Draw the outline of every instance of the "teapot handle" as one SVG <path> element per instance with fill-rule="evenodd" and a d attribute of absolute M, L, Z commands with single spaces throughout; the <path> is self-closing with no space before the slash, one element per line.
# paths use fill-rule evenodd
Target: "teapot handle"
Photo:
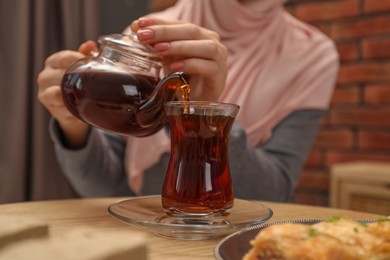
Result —
<path fill-rule="evenodd" d="M 143 102 L 138 108 L 136 115 L 137 121 L 140 126 L 144 127 L 148 127 L 155 124 L 156 120 L 161 121 L 165 118 L 164 105 L 167 101 L 171 101 L 175 98 L 177 90 L 184 85 L 189 85 L 190 78 L 189 75 L 184 72 L 174 72 L 164 77 L 158 84 L 153 92 L 148 99 Z"/>

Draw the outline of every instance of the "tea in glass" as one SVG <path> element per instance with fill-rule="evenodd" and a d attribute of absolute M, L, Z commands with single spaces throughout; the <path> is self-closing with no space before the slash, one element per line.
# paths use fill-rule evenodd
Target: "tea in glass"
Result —
<path fill-rule="evenodd" d="M 170 127 L 171 141 L 171 151 L 170 160 L 162 191 L 162 204 L 168 214 L 176 216 L 204 216 L 212 214 L 221 214 L 233 207 L 234 197 L 228 158 L 228 143 L 230 131 L 239 109 L 238 105 L 225 103 L 194 101 L 174 101 L 165 103 L 166 121 Z"/>

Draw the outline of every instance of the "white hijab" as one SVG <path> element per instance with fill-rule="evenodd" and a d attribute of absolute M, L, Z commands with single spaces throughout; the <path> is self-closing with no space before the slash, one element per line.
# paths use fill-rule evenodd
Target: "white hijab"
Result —
<path fill-rule="evenodd" d="M 245 6 L 236 0 L 179 0 L 176 5 L 160 13 L 150 15 L 165 19 L 177 19 L 196 24 L 215 31 L 220 34 L 222 42 L 229 50 L 227 83 L 219 101 L 233 103 L 240 105 L 240 110 L 236 120 L 244 127 L 250 145 L 255 146 L 267 140 L 272 134 L 272 129 L 285 117 L 294 110 L 307 108 L 316 109 L 327 109 L 338 71 L 338 58 L 333 42 L 316 29 L 297 20 L 286 12 L 283 8 L 283 0 L 262 0 L 251 2 L 251 6 Z M 163 130 L 154 135 L 143 138 L 127 137 L 126 168 L 129 175 L 129 185 L 136 193 L 141 194 L 143 172 L 159 161 L 162 154 L 170 151 L 170 139 Z"/>

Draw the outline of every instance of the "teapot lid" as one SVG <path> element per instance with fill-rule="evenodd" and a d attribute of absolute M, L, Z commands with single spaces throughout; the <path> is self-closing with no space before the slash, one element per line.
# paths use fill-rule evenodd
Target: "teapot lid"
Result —
<path fill-rule="evenodd" d="M 133 32 L 129 34 L 114 34 L 104 35 L 98 38 L 98 42 L 103 45 L 107 45 L 115 48 L 120 50 L 124 52 L 130 52 L 151 60 L 156 61 L 162 61 L 162 57 L 156 54 L 154 50 L 150 45 L 144 44 L 139 41 L 137 37 Z"/>

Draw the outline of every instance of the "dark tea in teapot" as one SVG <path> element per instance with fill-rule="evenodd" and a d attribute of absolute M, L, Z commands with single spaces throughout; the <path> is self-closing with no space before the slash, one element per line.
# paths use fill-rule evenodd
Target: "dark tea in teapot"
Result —
<path fill-rule="evenodd" d="M 161 57 L 157 56 L 149 47 L 138 42 L 134 35 L 123 35 L 117 34 L 101 37 L 99 41 L 101 45 L 97 56 L 83 58 L 77 61 L 68 68 L 62 80 L 61 88 L 63 101 L 68 110 L 77 117 L 89 124 L 108 131 L 124 135 L 130 135 L 140 137 L 151 135 L 160 130 L 164 125 L 164 105 L 166 101 L 174 100 L 181 89 L 186 90 L 189 86 L 189 76 L 182 72 L 171 73 L 160 80 L 161 65 Z M 188 98 L 186 94 L 183 95 Z"/>
<path fill-rule="evenodd" d="M 68 73 L 64 77 L 63 88 L 64 100 L 66 106 L 70 108 L 71 112 L 81 119 L 86 121 L 92 125 L 118 133 L 140 136 L 149 134 L 139 125 L 135 116 L 138 106 L 147 99 L 158 83 L 159 79 L 143 75 L 139 76 L 128 73 L 117 73 L 101 71 L 85 71 L 81 72 Z M 152 132 L 156 129 L 149 129 Z"/>

